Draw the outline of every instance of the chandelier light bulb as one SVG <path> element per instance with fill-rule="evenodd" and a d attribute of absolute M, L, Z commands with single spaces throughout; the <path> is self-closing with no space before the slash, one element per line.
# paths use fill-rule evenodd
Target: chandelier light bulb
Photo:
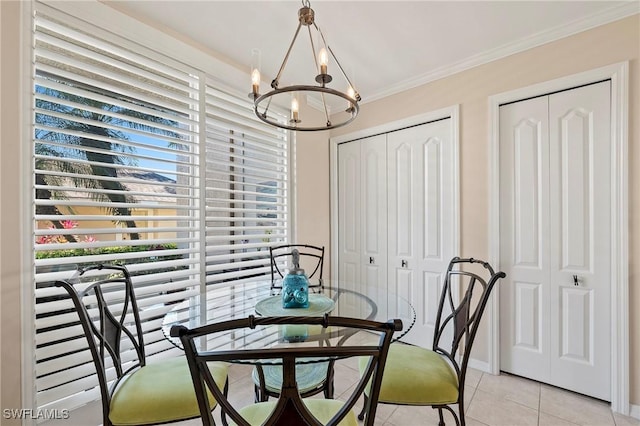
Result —
<path fill-rule="evenodd" d="M 250 74 L 252 86 L 252 90 L 249 97 L 255 100 L 259 95 L 260 84 L 261 76 L 260 77 L 261 55 L 260 50 L 254 47 L 251 52 L 251 64 L 250 66 L 251 74 Z"/>
<path fill-rule="evenodd" d="M 260 71 L 256 68 L 254 68 L 251 74 L 252 88 L 252 93 L 256 96 L 259 92 L 260 78 Z"/>
<path fill-rule="evenodd" d="M 347 94 L 350 98 L 355 100 L 355 91 L 352 86 L 349 86 L 348 91 L 347 89 Z"/>
<path fill-rule="evenodd" d="M 324 47 L 320 49 L 318 56 L 319 57 L 320 71 L 321 74 L 327 74 L 327 69 L 329 57 L 327 51 Z"/>
<path fill-rule="evenodd" d="M 299 105 L 298 100 L 294 97 L 291 102 L 292 121 L 295 123 L 299 122 Z"/>

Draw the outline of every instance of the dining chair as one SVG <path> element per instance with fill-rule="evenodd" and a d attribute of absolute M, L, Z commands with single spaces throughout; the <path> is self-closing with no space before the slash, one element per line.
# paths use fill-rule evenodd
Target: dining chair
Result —
<path fill-rule="evenodd" d="M 305 270 L 307 276 L 310 280 L 309 287 L 320 287 L 323 283 L 322 279 L 324 258 L 324 247 L 305 244 L 285 244 L 285 245 L 270 246 L 271 281 L 271 290 L 278 290 L 283 288 L 278 283 L 286 274 L 286 270 L 291 267 L 299 267 Z M 333 362 L 298 365 L 299 390 L 304 397 L 312 396 L 322 392 L 326 398 L 334 398 L 334 379 Z M 270 397 L 278 397 L 282 384 L 282 374 L 280 366 L 258 366 L 253 369 L 252 376 L 254 383 L 255 402 L 266 402 Z"/>
<path fill-rule="evenodd" d="M 445 426 L 443 410 L 449 411 L 453 416 L 458 426 L 465 426 L 464 397 L 464 389 L 468 363 L 473 344 L 480 322 L 491 292 L 498 280 L 507 276 L 502 272 L 494 272 L 493 268 L 486 262 L 472 258 L 464 258 L 455 257 L 450 262 L 446 272 L 435 321 L 433 344 L 431 349 L 424 348 L 403 343 L 394 343 L 390 347 L 380 391 L 378 401 L 385 404 L 428 406 L 438 410 L 439 418 L 439 426 Z M 458 405 L 458 416 L 450 406 Z M 361 361 L 360 368 L 362 375 L 365 366 Z M 455 301 L 457 292 L 462 296 Z M 364 410 L 359 417 L 363 418 Z"/>
<path fill-rule="evenodd" d="M 309 288 L 318 287 L 324 284 L 322 280 L 324 257 L 324 247 L 302 244 L 284 244 L 270 247 L 271 281 L 271 290 L 282 290 L 279 280 L 283 279 L 289 267 L 300 268 L 304 269 L 309 280 Z M 326 398 L 334 398 L 334 379 L 333 362 L 297 366 L 298 371 L 299 389 L 303 397 L 312 396 L 322 392 Z M 254 383 L 255 402 L 266 402 L 270 397 L 278 397 L 282 383 L 281 366 L 258 366 L 253 369 L 252 376 Z"/>
<path fill-rule="evenodd" d="M 130 274 L 125 266 L 99 264 L 78 270 L 70 279 L 55 281 L 55 286 L 63 288 L 73 303 L 95 367 L 101 395 L 103 422 L 104 426 L 117 425 L 145 425 L 166 423 L 200 417 L 200 411 L 185 355 L 151 363 L 146 362 L 143 330 L 133 285 Z M 228 387 L 227 372 L 229 366 L 223 362 L 208 365 L 210 375 L 225 391 Z M 209 394 L 209 406 L 213 409 L 216 405 L 215 399 Z"/>
<path fill-rule="evenodd" d="M 286 274 L 286 270 L 293 265 L 295 255 L 299 256 L 300 267 L 305 270 L 307 276 L 310 280 L 309 287 L 317 287 L 322 286 L 324 257 L 324 246 L 318 246 L 303 244 L 288 244 L 270 247 L 271 281 L 271 289 L 279 289 L 283 288 L 278 283 Z"/>
<path fill-rule="evenodd" d="M 325 315 L 324 317 L 250 317 L 209 324 L 191 329 L 181 325 L 174 325 L 171 329 L 171 335 L 180 338 L 187 357 L 204 426 L 214 425 L 209 398 L 205 397 L 205 392 L 210 391 L 228 417 L 236 424 L 241 426 L 254 425 L 325 425 L 358 426 L 358 422 L 353 408 L 369 384 L 369 396 L 363 413 L 364 425 L 370 426 L 374 423 L 378 394 L 388 350 L 394 331 L 402 330 L 402 321 L 396 319 L 385 323 L 366 320 Z M 337 327 L 377 334 L 377 342 L 351 344 L 343 338 L 337 346 L 309 346 L 298 344 L 287 344 L 251 349 L 211 350 L 202 347 L 204 341 L 211 339 L 215 341 L 215 335 L 244 328 L 281 327 L 286 325 L 293 326 L 305 325 L 331 327 L 334 332 Z M 209 362 L 281 363 L 283 385 L 277 401 L 260 402 L 239 408 L 234 407 L 207 367 Z M 297 385 L 297 365 L 327 359 L 346 359 L 355 357 L 365 359 L 360 381 L 354 386 L 345 400 L 314 398 L 303 399 Z"/>

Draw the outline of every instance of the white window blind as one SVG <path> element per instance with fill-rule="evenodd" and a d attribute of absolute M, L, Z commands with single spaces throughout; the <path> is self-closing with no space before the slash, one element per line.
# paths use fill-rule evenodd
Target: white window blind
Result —
<path fill-rule="evenodd" d="M 206 87 L 206 180 L 205 184 L 206 220 L 206 271 L 208 284 L 216 284 L 231 280 L 246 280 L 270 273 L 268 246 L 287 240 L 287 179 L 288 165 L 286 153 L 287 143 L 283 132 L 256 119 L 251 104 L 228 95 L 207 82 Z"/>
<path fill-rule="evenodd" d="M 54 280 L 68 278 L 77 267 L 103 262 L 115 262 L 126 265 L 132 274 L 142 318 L 147 357 L 166 356 L 172 348 L 161 332 L 162 316 L 176 304 L 209 285 L 222 286 L 224 282 L 253 279 L 268 274 L 268 245 L 287 240 L 288 219 L 288 143 L 286 133 L 269 127 L 254 116 L 251 103 L 189 67 L 134 47 L 132 43 L 87 27 L 84 23 L 38 6 L 34 19 L 33 154 L 34 192 L 35 324 L 37 408 L 71 409 L 98 398 L 93 365 L 70 302 L 56 289 L 46 286 Z"/>

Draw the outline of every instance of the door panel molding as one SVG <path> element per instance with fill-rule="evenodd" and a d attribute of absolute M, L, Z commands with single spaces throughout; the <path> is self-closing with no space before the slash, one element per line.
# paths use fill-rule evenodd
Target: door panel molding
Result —
<path fill-rule="evenodd" d="M 490 192 L 489 215 L 489 261 L 500 271 L 500 188 L 499 107 L 503 104 L 543 95 L 609 79 L 611 84 L 611 242 L 611 407 L 614 412 L 629 415 L 629 319 L 628 292 L 629 282 L 628 271 L 628 214 L 629 210 L 628 197 L 628 84 L 629 63 L 626 61 L 554 80 L 495 95 L 489 98 L 489 164 Z M 489 304 L 487 312 L 489 319 L 489 349 L 488 372 L 498 375 L 500 366 L 499 287 L 496 287 Z"/>
<path fill-rule="evenodd" d="M 372 144 L 368 142 L 373 138 L 384 137 L 386 142 L 386 179 L 381 185 L 388 204 L 383 209 L 386 213 L 386 225 L 382 231 L 386 236 L 386 255 L 377 260 L 384 263 L 387 273 L 387 283 L 390 291 L 415 301 L 417 314 L 416 325 L 405 341 L 427 346 L 431 343 L 428 332 L 433 329 L 431 322 L 433 303 L 423 303 L 433 291 L 427 291 L 428 283 L 421 281 L 427 278 L 426 273 L 440 273 L 447 267 L 441 263 L 459 254 L 459 119 L 459 105 L 424 114 L 418 115 L 409 118 L 331 139 L 330 146 L 332 249 L 332 279 L 336 279 L 343 261 L 340 247 L 343 236 L 340 232 L 342 213 L 338 207 L 345 196 L 340 194 L 345 192 L 340 173 L 343 169 L 342 152 L 345 146 L 360 145 L 363 150 Z M 389 300 L 389 315 L 393 316 L 395 304 Z M 372 256 L 368 255 L 363 260 L 364 264 L 370 264 Z M 430 236 L 429 241 L 421 242 L 421 238 Z M 442 225 L 436 226 L 438 221 L 442 221 Z M 443 215 L 444 209 L 449 214 Z"/>

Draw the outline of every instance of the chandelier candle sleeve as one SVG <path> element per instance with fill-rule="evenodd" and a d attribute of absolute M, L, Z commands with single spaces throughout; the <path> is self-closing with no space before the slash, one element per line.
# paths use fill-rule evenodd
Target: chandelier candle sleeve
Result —
<path fill-rule="evenodd" d="M 351 112 L 354 108 L 353 101 L 354 103 L 355 95 L 355 90 L 350 85 L 347 91 L 347 95 L 350 99 L 348 102 L 346 111 L 349 112 Z"/>
<path fill-rule="evenodd" d="M 299 122 L 299 105 L 298 100 L 294 97 L 291 102 L 292 122 Z"/>
<path fill-rule="evenodd" d="M 260 49 L 253 48 L 251 54 L 251 73 L 252 91 L 250 95 L 255 100 L 259 95 L 259 89 L 261 77 L 260 74 Z"/>
<path fill-rule="evenodd" d="M 321 48 L 319 52 L 320 73 L 323 74 L 327 74 L 328 58 L 328 54 L 325 48 Z"/>
<path fill-rule="evenodd" d="M 257 69 L 253 69 L 251 77 L 252 79 L 252 93 L 257 96 L 259 94 L 260 74 L 259 70 Z"/>

